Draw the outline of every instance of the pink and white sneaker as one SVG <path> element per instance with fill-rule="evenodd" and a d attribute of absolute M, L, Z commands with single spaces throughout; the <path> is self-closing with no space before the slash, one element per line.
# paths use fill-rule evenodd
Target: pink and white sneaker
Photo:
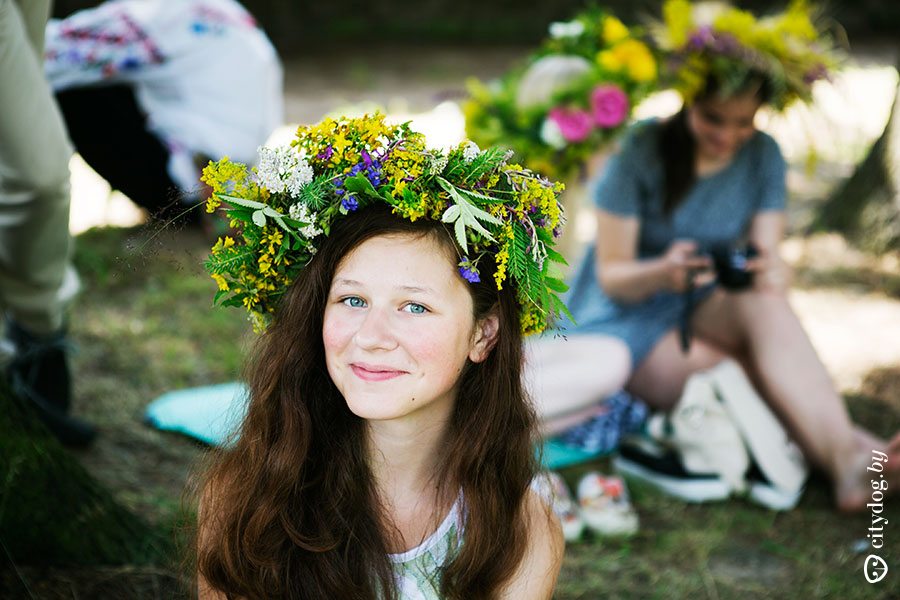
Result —
<path fill-rule="evenodd" d="M 628 493 L 623 478 L 616 476 L 606 476 L 596 472 L 592 472 L 585 475 L 578 484 L 577 494 L 581 516 L 589 529 L 601 536 L 620 536 L 627 537 L 635 534 L 638 530 L 638 516 L 630 502 Z"/>
<path fill-rule="evenodd" d="M 531 487 L 552 509 L 561 522 L 564 538 L 568 542 L 577 541 L 583 533 L 586 524 L 564 481 L 558 473 L 551 471 L 543 471 L 537 475 L 531 483 Z"/>

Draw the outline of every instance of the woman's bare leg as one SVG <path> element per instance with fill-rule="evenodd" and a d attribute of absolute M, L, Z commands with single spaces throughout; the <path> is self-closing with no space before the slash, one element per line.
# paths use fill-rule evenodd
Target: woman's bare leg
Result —
<path fill-rule="evenodd" d="M 739 293 L 727 293 L 719 290 L 697 308 L 693 321 L 696 335 L 733 355 L 746 364 L 760 384 L 760 392 L 776 412 L 783 417 L 812 462 L 825 470 L 832 478 L 838 508 L 845 510 L 863 509 L 870 494 L 867 469 L 873 450 L 894 454 L 885 466 L 893 487 L 900 487 L 900 438 L 889 444 L 866 432 L 864 438 L 852 423 L 843 400 L 838 394 L 785 295 L 779 293 L 753 290 Z"/>
<path fill-rule="evenodd" d="M 694 339 L 687 354 L 682 351 L 678 334 L 673 330 L 661 339 L 637 368 L 626 386 L 627 390 L 643 400 L 656 410 L 669 410 L 677 404 L 687 380 L 692 373 L 712 367 L 729 356 L 701 339 Z"/>
<path fill-rule="evenodd" d="M 526 340 L 523 382 L 532 399 L 541 422 L 543 434 L 552 434 L 585 420 L 596 413 L 600 402 L 623 387 L 630 374 L 630 354 L 624 342 L 611 336 L 581 334 L 560 338 L 540 338 Z"/>

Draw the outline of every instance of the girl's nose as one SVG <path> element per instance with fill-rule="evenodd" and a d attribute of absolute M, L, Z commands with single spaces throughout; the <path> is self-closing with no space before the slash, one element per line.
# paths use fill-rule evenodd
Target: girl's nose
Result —
<path fill-rule="evenodd" d="M 384 311 L 373 308 L 369 308 L 361 322 L 359 327 L 356 332 L 355 339 L 360 348 L 367 350 L 387 350 L 396 347 L 397 343 L 391 327 L 389 315 Z"/>

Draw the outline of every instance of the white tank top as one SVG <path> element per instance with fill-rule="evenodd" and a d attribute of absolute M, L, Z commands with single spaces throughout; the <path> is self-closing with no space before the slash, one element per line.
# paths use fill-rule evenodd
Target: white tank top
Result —
<path fill-rule="evenodd" d="M 401 600 L 440 600 L 439 588 L 441 568 L 450 560 L 462 541 L 463 526 L 462 509 L 462 499 L 460 494 L 445 518 L 435 531 L 418 546 L 405 552 L 387 555 L 393 564 L 395 580 Z"/>

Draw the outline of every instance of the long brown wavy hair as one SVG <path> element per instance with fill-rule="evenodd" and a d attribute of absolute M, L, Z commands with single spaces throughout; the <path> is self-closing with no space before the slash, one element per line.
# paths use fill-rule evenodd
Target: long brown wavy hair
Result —
<path fill-rule="evenodd" d="M 210 453 L 211 464 L 191 486 L 192 500 L 200 504 L 196 540 L 196 570 L 210 586 L 235 599 L 394 599 L 397 595 L 388 551 L 394 534 L 377 493 L 366 456 L 366 421 L 353 414 L 327 374 L 322 337 L 323 316 L 332 278 L 342 258 L 369 238 L 387 234 L 430 235 L 457 255 L 459 251 L 450 231 L 438 221 L 423 219 L 413 223 L 391 214 L 388 205 L 375 205 L 339 221 L 307 268 L 287 291 L 247 370 L 251 401 L 237 441 L 231 449 Z M 479 363 L 466 362 L 435 481 L 444 493 L 462 491 L 465 502 L 463 544 L 438 573 L 441 597 L 463 600 L 493 598 L 522 560 L 527 542 L 523 501 L 536 466 L 533 442 L 535 415 L 521 384 L 522 345 L 515 289 L 509 284 L 498 292 L 491 276 L 495 266 L 484 258 L 479 262 L 482 282 L 470 285 L 476 322 L 496 310 L 500 321 L 498 340 L 487 359 Z"/>

